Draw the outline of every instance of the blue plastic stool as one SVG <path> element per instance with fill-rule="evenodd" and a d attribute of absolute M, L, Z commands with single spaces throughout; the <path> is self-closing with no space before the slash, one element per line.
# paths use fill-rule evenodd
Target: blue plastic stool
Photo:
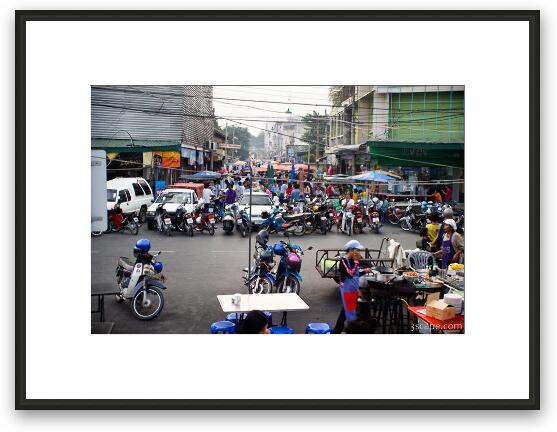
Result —
<path fill-rule="evenodd" d="M 245 313 L 230 313 L 226 316 L 225 320 L 233 323 L 236 325 L 238 325 L 240 319 L 244 319 L 246 315 Z"/>
<path fill-rule="evenodd" d="M 226 316 L 225 320 L 229 321 L 237 325 L 239 324 L 239 320 L 245 319 L 245 318 L 247 314 L 245 313 L 230 313 Z M 263 312 L 267 318 L 269 327 L 272 326 L 272 313 L 267 311 L 263 311 Z"/>
<path fill-rule="evenodd" d="M 330 334 L 332 332 L 332 328 L 326 323 L 309 323 L 306 327 L 305 333 L 308 334 L 325 334 L 329 333 Z"/>
<path fill-rule="evenodd" d="M 293 334 L 294 332 L 294 330 L 286 326 L 271 326 L 273 327 L 269 327 L 270 333 L 273 334 Z"/>
<path fill-rule="evenodd" d="M 211 334 L 216 334 L 220 333 L 225 334 L 234 334 L 235 332 L 236 325 L 233 323 L 229 321 L 220 321 L 213 323 L 211 326 Z"/>

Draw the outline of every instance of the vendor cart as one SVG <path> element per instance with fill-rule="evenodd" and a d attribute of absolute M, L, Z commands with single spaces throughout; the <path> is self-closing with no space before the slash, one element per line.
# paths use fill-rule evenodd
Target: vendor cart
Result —
<path fill-rule="evenodd" d="M 341 249 L 321 249 L 316 251 L 316 269 L 322 278 L 330 278 L 339 283 L 340 279 L 339 266 L 341 257 L 345 252 Z M 395 249 L 390 257 L 387 249 L 389 238 L 383 238 L 379 249 L 365 249 L 362 253 L 362 258 L 360 261 L 360 267 L 380 266 L 390 268 L 394 267 L 399 245 Z"/>

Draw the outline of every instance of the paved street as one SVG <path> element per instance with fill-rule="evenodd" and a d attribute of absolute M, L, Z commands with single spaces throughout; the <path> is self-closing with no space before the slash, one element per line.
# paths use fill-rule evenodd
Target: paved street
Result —
<path fill-rule="evenodd" d="M 247 293 L 242 278 L 242 269 L 248 266 L 248 238 L 243 239 L 238 233 L 226 237 L 220 228 L 213 238 L 205 233 L 190 238 L 176 232 L 169 238 L 149 230 L 143 225 L 138 236 L 119 233 L 114 233 L 91 239 L 92 284 L 101 283 L 115 283 L 115 269 L 119 255 L 133 257 L 132 249 L 138 238 L 150 238 L 153 251 L 163 250 L 160 260 L 165 264 L 164 274 L 167 278 L 164 310 L 155 320 L 143 322 L 133 317 L 129 302 L 118 304 L 108 295 L 105 301 L 105 321 L 114 322 L 113 333 L 208 333 L 211 322 L 224 319 L 224 315 L 216 298 L 217 294 Z M 300 237 L 291 237 L 292 241 L 299 244 L 305 249 L 311 245 L 315 248 L 303 256 L 302 272 L 303 281 L 300 295 L 310 307 L 309 311 L 288 313 L 288 325 L 301 334 L 308 322 L 325 322 L 334 325 L 340 309 L 340 301 L 336 284 L 330 279 L 322 279 L 315 268 L 315 250 L 325 248 L 340 248 L 348 241 L 349 237 L 334 230 L 325 236 L 318 234 Z M 369 248 L 378 248 L 383 237 L 391 237 L 402 243 L 405 249 L 414 248 L 417 234 L 404 232 L 397 226 L 384 226 L 381 236 L 368 232 L 353 237 Z M 91 320 L 98 320 L 98 314 L 93 314 Z M 276 241 L 277 235 L 271 237 L 272 244 Z M 281 319 L 277 313 L 273 320 Z"/>

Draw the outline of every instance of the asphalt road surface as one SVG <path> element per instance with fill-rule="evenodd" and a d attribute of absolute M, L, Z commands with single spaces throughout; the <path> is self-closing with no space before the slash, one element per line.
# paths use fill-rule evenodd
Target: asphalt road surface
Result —
<path fill-rule="evenodd" d="M 136 237 L 126 233 L 110 233 L 91 239 L 91 284 L 113 283 L 116 288 L 115 273 L 118 257 L 123 256 L 133 258 L 133 246 L 139 238 L 150 238 L 153 251 L 163 250 L 159 259 L 164 265 L 164 273 L 167 278 L 164 309 L 158 317 L 151 321 L 140 321 L 132 315 L 129 300 L 119 305 L 111 295 L 105 298 L 105 321 L 114 322 L 113 333 L 162 333 L 201 334 L 210 332 L 210 324 L 225 318 L 216 296 L 222 294 L 247 293 L 247 287 L 243 285 L 242 269 L 248 267 L 248 238 L 242 238 L 238 232 L 227 236 L 218 228 L 213 238 L 206 233 L 196 233 L 192 239 L 179 232 L 173 232 L 172 237 L 166 237 L 157 232 L 148 230 L 145 224 Z M 334 326 L 341 307 L 338 287 L 332 279 L 322 279 L 315 268 L 315 250 L 327 248 L 340 248 L 350 239 L 346 234 L 338 233 L 334 227 L 326 236 L 318 233 L 299 237 L 291 237 L 291 241 L 300 245 L 304 250 L 312 245 L 315 249 L 304 254 L 301 273 L 303 278 L 300 296 L 311 308 L 306 311 L 288 313 L 288 325 L 298 333 L 303 333 L 307 322 L 325 322 Z M 370 249 L 378 249 L 383 237 L 393 238 L 400 243 L 404 249 L 413 249 L 418 235 L 401 230 L 398 226 L 386 225 L 379 236 L 367 230 L 364 234 L 352 236 Z M 269 242 L 273 244 L 283 236 L 272 235 Z M 272 317 L 275 324 L 280 321 L 281 315 L 277 313 Z M 92 321 L 99 320 L 99 314 L 91 314 Z M 255 234 L 252 235 L 252 248 L 255 242 Z"/>

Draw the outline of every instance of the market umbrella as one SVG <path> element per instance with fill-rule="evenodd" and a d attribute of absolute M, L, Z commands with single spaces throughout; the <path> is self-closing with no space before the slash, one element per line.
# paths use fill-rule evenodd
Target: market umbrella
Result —
<path fill-rule="evenodd" d="M 370 172 L 365 172 L 359 175 L 353 176 L 349 179 L 355 181 L 374 182 L 382 182 L 384 183 L 395 180 L 394 178 L 389 176 L 385 174 L 374 171 L 368 171 Z"/>
<path fill-rule="evenodd" d="M 212 180 L 219 179 L 223 176 L 222 175 L 216 172 L 212 171 L 202 171 L 191 175 L 187 175 L 184 177 L 188 180 Z"/>

